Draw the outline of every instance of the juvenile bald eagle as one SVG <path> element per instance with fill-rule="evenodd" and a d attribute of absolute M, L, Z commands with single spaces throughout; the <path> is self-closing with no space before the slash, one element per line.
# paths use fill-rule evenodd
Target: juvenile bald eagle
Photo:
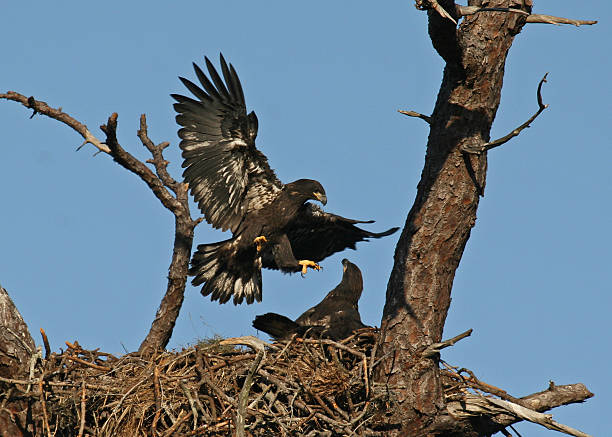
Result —
<path fill-rule="evenodd" d="M 193 285 L 204 284 L 200 292 L 223 304 L 233 297 L 233 303 L 262 301 L 261 267 L 285 271 L 306 273 L 307 268 L 320 269 L 318 262 L 336 252 L 349 247 L 354 249 L 356 242 L 388 235 L 398 230 L 393 228 L 381 233 L 374 233 L 355 227 L 356 223 L 370 223 L 345 218 L 325 212 L 307 200 L 316 200 L 325 205 L 327 201 L 325 190 L 318 181 L 303 179 L 283 185 L 269 166 L 266 157 L 254 146 L 259 122 L 254 112 L 247 114 L 243 90 L 233 66 L 227 64 L 221 54 L 220 61 L 223 80 L 207 57 L 205 60 L 209 77 L 194 63 L 194 70 L 202 88 L 185 78 L 179 78 L 196 99 L 174 94 L 177 123 L 183 127 L 178 131 L 183 156 L 184 178 L 205 218 L 213 227 L 232 231 L 232 238 L 216 243 L 199 245 L 191 261 L 190 274 L 194 276 Z"/>
<path fill-rule="evenodd" d="M 253 322 L 253 327 L 268 334 L 277 340 L 290 337 L 294 334 L 301 336 L 307 334 L 317 336 L 323 336 L 335 339 L 342 339 L 351 335 L 353 331 L 365 327 L 361 320 L 358 308 L 358 302 L 361 296 L 363 288 L 362 276 L 359 268 L 354 264 L 343 258 L 342 262 L 344 271 L 341 282 L 318 304 L 305 312 L 294 321 L 284 316 L 274 313 L 268 313 L 257 316 Z"/>

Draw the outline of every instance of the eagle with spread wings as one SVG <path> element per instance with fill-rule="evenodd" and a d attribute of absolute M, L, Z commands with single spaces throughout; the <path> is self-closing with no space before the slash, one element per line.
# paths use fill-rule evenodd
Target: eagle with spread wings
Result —
<path fill-rule="evenodd" d="M 318 181 L 307 179 L 300 179 L 287 184 L 281 182 L 270 167 L 266 157 L 254 146 L 259 123 L 254 112 L 247 113 L 244 94 L 236 70 L 220 55 L 220 61 L 222 78 L 209 59 L 205 58 L 208 76 L 194 63 L 194 70 L 201 87 L 187 79 L 179 78 L 195 98 L 172 93 L 177 122 L 181 127 L 178 132 L 183 159 L 184 179 L 205 218 L 213 227 L 232 231 L 232 238 L 216 243 L 199 245 L 192 258 L 189 274 L 193 276 L 192 285 L 203 285 L 201 293 L 223 304 L 233 297 L 234 304 L 260 302 L 262 295 L 261 268 L 278 269 L 286 273 L 301 272 L 305 274 L 308 267 L 318 270 L 320 261 L 336 252 L 349 248 L 354 249 L 357 242 L 392 234 L 399 228 L 393 228 L 381 233 L 368 232 L 355 224 L 373 222 L 348 219 L 325 211 L 308 200 L 320 201 L 324 206 L 327 201 L 325 190 Z"/>

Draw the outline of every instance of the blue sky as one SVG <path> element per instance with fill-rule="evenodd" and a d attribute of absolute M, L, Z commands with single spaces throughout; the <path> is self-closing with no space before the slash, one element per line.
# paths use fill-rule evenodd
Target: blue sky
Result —
<path fill-rule="evenodd" d="M 441 79 L 442 62 L 434 52 L 426 32 L 426 15 L 415 10 L 412 2 L 314 1 L 299 4 L 270 0 L 264 3 L 243 1 L 119 2 L 4 3 L 1 36 L 4 62 L 0 74 L 0 90 L 14 90 L 63 108 L 103 138 L 97 127 L 113 112 L 119 112 L 119 141 L 142 160 L 148 157 L 136 136 L 139 114 L 147 113 L 151 139 L 173 143 L 166 155 L 175 178 L 181 176 L 171 92 L 185 92 L 176 76 L 194 77 L 190 63 L 223 53 L 239 72 L 249 108 L 256 110 L 260 124 L 258 144 L 283 182 L 305 177 L 320 180 L 328 194 L 327 210 L 349 217 L 377 220 L 369 229 L 380 230 L 403 225 L 414 197 L 424 158 L 428 125 L 395 112 L 399 108 L 431 113 Z M 597 26 L 580 28 L 530 24 L 516 39 L 508 58 L 503 95 L 491 137 L 500 137 L 529 117 L 537 108 L 534 91 L 543 73 L 550 72 L 542 97 L 551 107 L 522 135 L 490 154 L 486 194 L 455 280 L 452 303 L 445 331 L 446 338 L 473 327 L 473 335 L 442 354 L 449 363 L 471 368 L 481 379 L 519 396 L 545 389 L 550 378 L 558 384 L 584 382 L 597 396 L 583 405 L 556 409 L 555 419 L 595 435 L 606 435 L 612 394 L 608 373 L 612 352 L 610 341 L 612 175 L 610 56 L 612 6 L 607 2 L 561 2 L 536 0 L 535 12 L 601 21 Z M 76 153 L 81 137 L 58 122 L 39 116 L 29 120 L 30 111 L 15 103 L 0 103 L 0 187 L 0 283 L 9 291 L 39 343 L 38 328 L 45 328 L 55 350 L 67 340 L 118 354 L 136 349 L 146 334 L 165 288 L 173 234 L 173 219 L 141 181 L 89 146 Z M 361 267 L 366 282 L 360 306 L 364 323 L 379 325 L 397 234 L 324 260 L 323 271 L 309 273 L 305 279 L 266 271 L 262 304 L 237 306 L 212 304 L 190 285 L 170 346 L 176 349 L 215 334 L 232 336 L 256 334 L 249 324 L 256 314 L 274 311 L 294 317 L 319 301 L 341 279 L 341 258 L 346 257 Z M 227 236 L 204 223 L 196 229 L 196 243 L 219 241 Z M 553 432 L 523 423 L 518 430 L 529 437 L 549 435 Z"/>

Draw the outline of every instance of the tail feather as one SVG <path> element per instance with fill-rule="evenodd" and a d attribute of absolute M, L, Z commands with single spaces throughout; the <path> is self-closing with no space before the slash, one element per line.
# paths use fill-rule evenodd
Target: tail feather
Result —
<path fill-rule="evenodd" d="M 264 332 L 276 339 L 280 339 L 288 337 L 295 333 L 300 333 L 303 327 L 286 317 L 275 313 L 268 313 L 256 316 L 251 325 L 256 329 Z"/>
<path fill-rule="evenodd" d="M 189 274 L 195 276 L 191 283 L 196 286 L 204 284 L 200 292 L 205 296 L 211 295 L 211 301 L 217 300 L 222 304 L 228 302 L 233 296 L 233 302 L 236 306 L 246 300 L 248 305 L 256 301 L 260 302 L 262 298 L 262 287 L 261 268 L 256 262 L 252 263 L 248 262 L 237 263 L 231 260 L 235 250 L 235 238 L 216 243 L 199 245 L 196 252 L 192 258 Z"/>

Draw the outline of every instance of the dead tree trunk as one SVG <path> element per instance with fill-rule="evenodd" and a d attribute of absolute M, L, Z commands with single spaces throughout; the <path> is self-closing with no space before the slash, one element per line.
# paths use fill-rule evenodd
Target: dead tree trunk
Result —
<path fill-rule="evenodd" d="M 458 29 L 450 19 L 442 17 L 434 8 L 433 2 L 417 1 L 417 6 L 428 9 L 429 33 L 435 48 L 446 62 L 442 83 L 433 113 L 430 117 L 407 113 L 424 119 L 431 125 L 424 167 L 417 191 L 417 196 L 397 245 L 381 324 L 382 334 L 379 347 L 379 356 L 383 357 L 383 366 L 378 368 L 377 380 L 388 384 L 395 406 L 389 413 L 388 434 L 416 436 L 435 435 L 480 435 L 478 428 L 468 423 L 460 423 L 449 416 L 441 385 L 438 355 L 424 357 L 423 352 L 432 344 L 440 341 L 451 298 L 453 279 L 472 228 L 475 224 L 479 197 L 484 194 L 487 164 L 486 144 L 490 141 L 490 131 L 499 105 L 506 58 L 514 38 L 521 30 L 531 9 L 525 2 L 494 0 L 487 3 L 487 8 L 522 8 L 523 12 L 483 12 L 468 16 Z M 451 1 L 439 1 L 440 5 L 457 20 L 462 10 Z M 469 6 L 480 6 L 482 2 L 471 1 Z"/>
<path fill-rule="evenodd" d="M 36 346 L 21 315 L 13 303 L 5 289 L 0 286 L 0 379 L 0 393 L 4 394 L 4 401 L 1 397 L 2 406 L 0 413 L 0 436 L 19 436 L 26 435 L 25 427 L 28 404 L 27 400 L 8 401 L 11 397 L 10 388 L 5 392 L 3 385 L 10 379 L 28 379 L 31 361 L 36 355 Z"/>

